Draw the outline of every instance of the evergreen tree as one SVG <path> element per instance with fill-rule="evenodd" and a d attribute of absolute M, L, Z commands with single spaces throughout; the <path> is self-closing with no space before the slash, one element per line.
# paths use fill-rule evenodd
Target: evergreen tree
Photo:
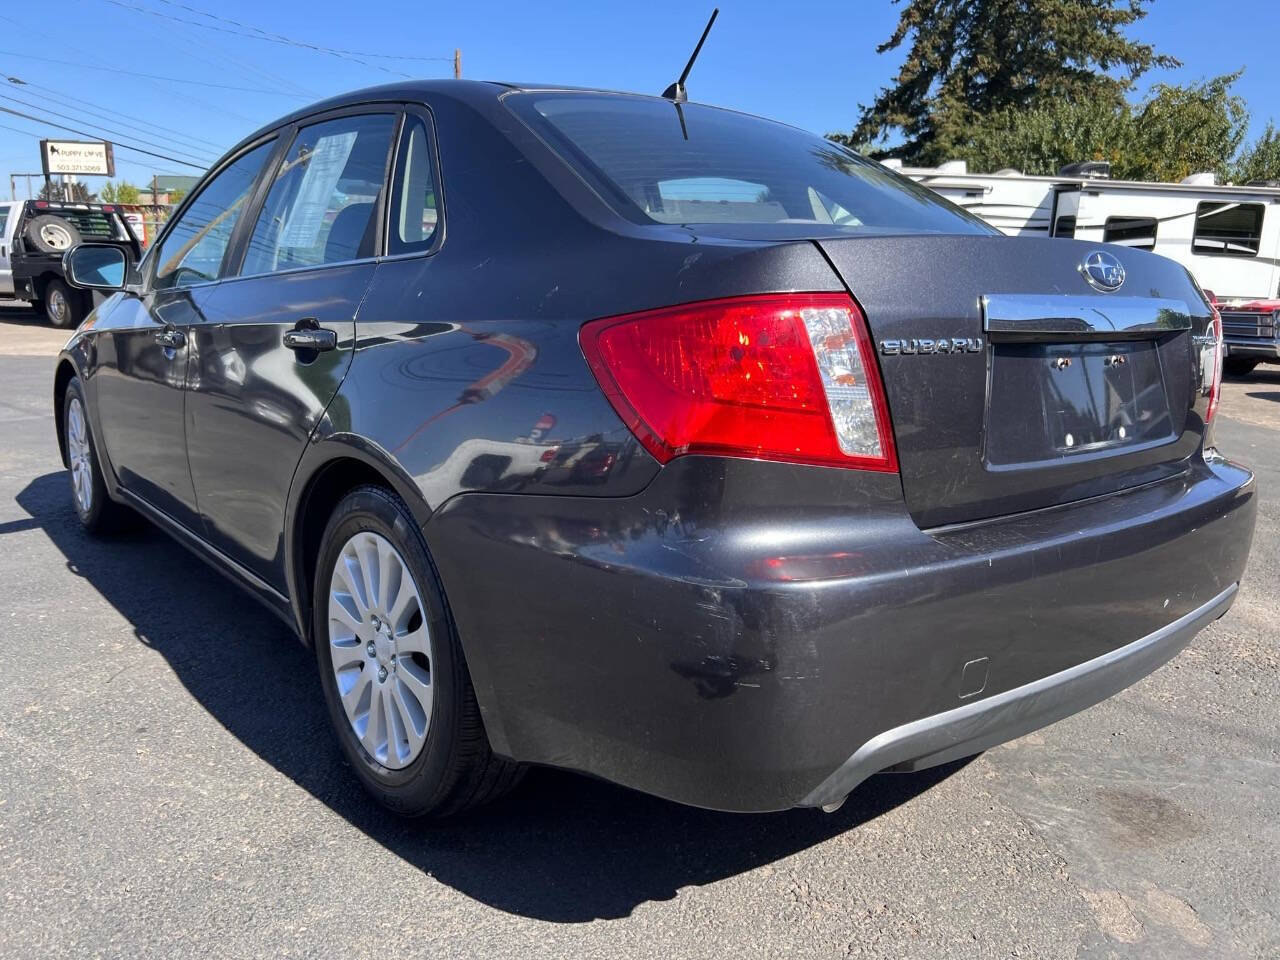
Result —
<path fill-rule="evenodd" d="M 88 202 L 92 200 L 92 195 L 85 184 L 79 181 L 70 184 L 69 197 L 63 184 L 50 181 L 43 186 L 38 195 L 38 199 L 60 201 L 68 199 L 77 202 Z"/>
<path fill-rule="evenodd" d="M 1144 17 L 1150 0 L 894 0 L 903 4 L 897 28 L 877 52 L 895 50 L 909 42 L 907 57 L 892 86 L 882 89 L 872 105 L 864 107 L 853 133 L 832 138 L 858 147 L 900 133 L 906 142 L 891 151 L 909 164 L 932 165 L 960 155 L 983 120 L 1010 109 L 1027 109 L 1065 100 L 1121 105 L 1135 78 L 1154 67 L 1177 67 L 1179 62 L 1125 36 L 1124 29 Z"/>

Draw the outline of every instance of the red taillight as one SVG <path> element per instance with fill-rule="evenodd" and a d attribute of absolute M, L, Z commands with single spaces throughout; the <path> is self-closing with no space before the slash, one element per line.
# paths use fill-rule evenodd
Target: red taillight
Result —
<path fill-rule="evenodd" d="M 1213 336 L 1212 342 L 1207 347 L 1208 356 L 1202 350 L 1202 365 L 1211 369 L 1204 369 L 1202 375 L 1209 384 L 1209 400 L 1205 420 L 1206 424 L 1212 421 L 1219 403 L 1223 368 L 1223 345 L 1224 339 L 1221 315 L 1215 303 L 1211 304 L 1212 316 L 1210 328 Z"/>
<path fill-rule="evenodd" d="M 588 363 L 611 404 L 638 439 L 661 462 L 690 453 L 788 461 L 896 472 L 897 462 L 888 413 L 863 314 L 849 296 L 841 294 L 778 294 L 701 302 L 589 322 L 581 329 L 580 342 Z"/>

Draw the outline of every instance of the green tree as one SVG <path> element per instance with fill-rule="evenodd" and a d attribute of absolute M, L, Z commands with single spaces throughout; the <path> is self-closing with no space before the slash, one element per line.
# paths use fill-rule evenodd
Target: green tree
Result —
<path fill-rule="evenodd" d="M 1051 175 L 1069 161 L 1108 160 L 1115 178 L 1166 181 L 1177 181 L 1194 172 L 1213 171 L 1223 180 L 1239 177 L 1231 163 L 1244 138 L 1249 117 L 1243 100 L 1230 91 L 1240 72 L 1185 86 L 1157 85 L 1141 103 L 1135 105 L 1066 99 L 1023 110 L 1006 109 L 989 118 L 975 130 L 972 143 L 958 153 L 974 170 L 987 171 L 1010 166 L 1029 174 Z"/>
<path fill-rule="evenodd" d="M 170 207 L 175 207 L 180 204 L 185 196 L 186 191 L 181 189 L 175 189 L 168 192 L 169 201 Z"/>
<path fill-rule="evenodd" d="M 1229 179 L 1231 161 L 1244 140 L 1248 124 L 1248 112 L 1243 98 L 1231 93 L 1229 88 L 1242 75 L 1243 70 L 1187 86 L 1157 85 L 1140 105 L 1135 108 L 1134 125 L 1135 148 L 1132 154 L 1132 171 L 1120 171 L 1126 177 L 1175 182 L 1195 172 L 1212 171 L 1222 180 Z"/>
<path fill-rule="evenodd" d="M 1276 130 L 1273 122 L 1269 122 L 1262 136 L 1243 152 L 1232 167 L 1231 178 L 1234 182 L 1241 183 L 1264 180 L 1280 180 L 1280 131 Z"/>
<path fill-rule="evenodd" d="M 140 202 L 140 189 L 127 181 L 122 181 L 118 184 L 108 181 L 100 191 L 100 197 L 105 203 L 136 204 Z"/>
<path fill-rule="evenodd" d="M 1027 110 L 1005 109 L 975 128 L 972 142 L 957 159 L 965 159 L 973 171 L 991 172 L 1004 168 L 1013 168 L 1032 175 L 1053 175 L 1066 163 L 1076 161 L 1108 161 L 1118 176 L 1125 154 L 1132 142 L 1133 117 L 1126 105 L 1108 102 L 1060 100 Z"/>
<path fill-rule="evenodd" d="M 67 199 L 63 183 L 48 182 L 41 189 L 38 195 L 38 199 L 59 201 Z M 80 182 L 70 184 L 70 200 L 80 202 L 88 202 L 93 198 L 86 185 Z"/>
<path fill-rule="evenodd" d="M 899 133 L 905 140 L 891 152 L 911 164 L 935 164 L 955 157 L 972 142 L 974 130 L 988 118 L 1007 110 L 1035 108 L 1066 99 L 1081 103 L 1093 101 L 1120 105 L 1135 78 L 1152 68 L 1179 66 L 1178 61 L 1126 36 L 1123 30 L 1144 17 L 1150 0 L 894 0 L 903 6 L 893 35 L 876 49 L 882 53 L 910 43 L 905 62 L 890 86 L 882 89 L 871 106 L 862 105 L 860 118 L 852 133 L 832 138 L 854 146 L 882 141 Z"/>

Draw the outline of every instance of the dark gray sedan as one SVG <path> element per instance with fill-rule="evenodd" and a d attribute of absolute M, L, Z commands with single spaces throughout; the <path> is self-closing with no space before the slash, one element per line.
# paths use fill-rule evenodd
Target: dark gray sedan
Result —
<path fill-rule="evenodd" d="M 83 244 L 67 254 L 66 270 L 80 286 L 114 291 L 66 345 L 53 388 L 75 507 L 91 532 L 114 529 L 141 513 L 275 610 L 317 654 L 321 686 L 340 745 L 362 783 L 386 806 L 406 814 L 451 813 L 503 793 L 529 763 L 576 769 L 685 803 L 737 811 L 836 806 L 871 773 L 924 767 L 975 753 L 1095 703 L 1161 665 L 1232 604 L 1246 562 L 1257 506 L 1252 475 L 1212 445 L 1222 354 L 1221 322 L 1184 267 L 1145 252 L 1058 239 L 1006 238 L 940 198 L 837 145 L 775 122 L 673 99 L 474 82 L 436 82 L 371 89 L 306 108 L 249 136 L 208 173 L 138 265 L 115 248 Z"/>

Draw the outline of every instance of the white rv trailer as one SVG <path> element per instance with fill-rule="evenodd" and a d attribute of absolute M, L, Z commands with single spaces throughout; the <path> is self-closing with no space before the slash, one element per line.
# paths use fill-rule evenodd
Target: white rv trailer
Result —
<path fill-rule="evenodd" d="M 1243 373 L 1259 360 L 1280 361 L 1280 184 L 1219 185 L 1211 174 L 1195 174 L 1179 184 L 1115 180 L 1066 168 L 1059 176 L 1027 176 L 1011 169 L 992 174 L 969 174 L 963 161 L 953 161 L 936 168 L 909 168 L 889 160 L 888 166 L 921 183 L 1010 235 L 1065 237 L 1114 244 L 1151 251 L 1183 263 L 1219 303 L 1231 369 Z"/>

